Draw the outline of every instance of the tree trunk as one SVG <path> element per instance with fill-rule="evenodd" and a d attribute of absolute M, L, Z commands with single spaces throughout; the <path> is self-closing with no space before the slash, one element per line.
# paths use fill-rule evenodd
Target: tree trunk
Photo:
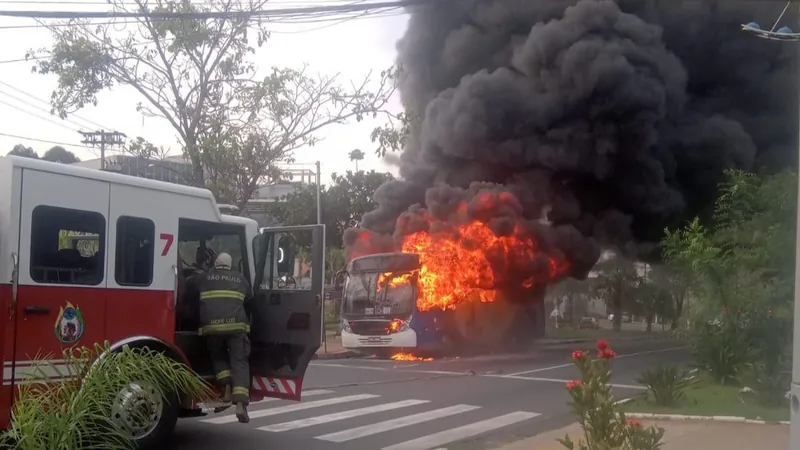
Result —
<path fill-rule="evenodd" d="M 651 332 L 652 330 L 652 325 L 654 320 L 654 316 L 652 314 L 648 314 L 646 317 L 646 330 L 647 332 Z"/>
<path fill-rule="evenodd" d="M 613 325 L 613 331 L 621 331 L 622 325 L 622 297 L 621 293 L 617 293 L 614 297 L 613 304 L 613 312 L 614 316 Z"/>
<path fill-rule="evenodd" d="M 672 318 L 670 330 L 677 330 L 679 322 L 682 316 L 685 297 L 685 293 L 682 293 L 677 296 L 676 303 L 675 313 L 673 318 Z"/>

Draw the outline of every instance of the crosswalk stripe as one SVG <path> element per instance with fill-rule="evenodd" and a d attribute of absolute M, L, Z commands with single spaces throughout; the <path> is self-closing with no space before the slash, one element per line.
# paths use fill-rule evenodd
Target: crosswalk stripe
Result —
<path fill-rule="evenodd" d="M 349 402 L 376 398 L 380 395 L 366 394 L 355 395 L 340 397 L 336 397 L 328 399 L 295 404 L 287 406 L 266 409 L 254 411 L 249 413 L 250 420 L 254 419 L 264 417 L 303 410 Z M 231 423 L 237 421 L 235 414 L 228 415 L 202 420 L 202 422 L 216 424 L 222 424 Z"/>
<path fill-rule="evenodd" d="M 479 435 L 495 429 L 501 428 L 539 416 L 540 414 L 522 411 L 518 411 L 486 420 L 432 434 L 383 448 L 382 450 L 425 450 L 433 448 L 456 441 L 461 440 Z"/>
<path fill-rule="evenodd" d="M 342 420 L 361 416 L 369 414 L 397 409 L 426 403 L 430 401 L 424 400 L 410 399 L 407 400 L 373 406 L 308 418 L 267 426 L 256 428 L 261 431 L 280 432 Z"/>
<path fill-rule="evenodd" d="M 350 429 L 332 433 L 316 437 L 316 439 L 339 443 L 380 433 L 436 419 L 470 411 L 481 408 L 478 406 L 461 404 L 444 408 L 398 418 L 360 427 Z"/>
<path fill-rule="evenodd" d="M 302 398 L 310 397 L 315 396 L 329 394 L 333 393 L 333 391 L 319 389 L 321 390 L 311 390 L 302 392 Z M 217 407 L 222 407 L 231 406 L 230 403 L 221 403 L 208 402 L 210 403 L 201 404 L 199 405 L 201 409 L 205 411 L 214 409 Z M 250 402 L 250 405 L 262 404 L 265 403 L 279 401 L 283 401 L 284 399 L 277 398 L 271 397 L 267 397 L 256 401 Z"/>

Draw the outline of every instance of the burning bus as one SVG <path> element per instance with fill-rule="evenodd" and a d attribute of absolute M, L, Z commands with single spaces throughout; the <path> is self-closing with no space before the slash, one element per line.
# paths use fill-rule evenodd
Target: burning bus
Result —
<path fill-rule="evenodd" d="M 438 217 L 422 209 L 404 213 L 398 220 L 394 236 L 383 235 L 364 229 L 350 229 L 346 234 L 350 261 L 345 272 L 341 316 L 343 347 L 381 354 L 443 350 L 450 354 L 509 350 L 532 343 L 544 333 L 544 291 L 549 283 L 568 274 L 572 261 L 578 261 L 551 245 L 531 222 L 509 217 L 492 217 L 481 212 L 518 206 L 516 198 L 507 192 L 482 186 L 465 201 L 453 203 L 451 209 Z"/>
<path fill-rule="evenodd" d="M 447 354 L 451 355 L 498 350 L 513 350 L 521 344 L 532 343 L 544 334 L 545 316 L 543 292 L 527 292 L 527 297 L 539 297 L 537 302 L 511 302 L 506 292 L 501 292 L 490 302 L 482 301 L 478 295 L 457 304 L 434 307 L 420 295 L 420 274 L 425 271 L 417 254 L 396 252 L 367 255 L 353 259 L 342 273 L 343 293 L 341 309 L 342 346 L 349 349 L 395 359 L 426 359 L 433 355 Z"/>

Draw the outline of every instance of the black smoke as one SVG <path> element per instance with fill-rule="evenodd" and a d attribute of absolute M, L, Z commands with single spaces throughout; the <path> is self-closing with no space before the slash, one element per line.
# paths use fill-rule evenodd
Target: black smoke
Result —
<path fill-rule="evenodd" d="M 740 24 L 756 21 L 769 28 L 780 13 L 785 2 L 645 0 L 444 0 L 412 10 L 407 31 L 398 44 L 398 60 L 405 72 L 399 89 L 406 109 L 421 118 L 399 158 L 402 181 L 389 181 L 374 194 L 379 207 L 363 217 L 361 227 L 384 235 L 396 232 L 396 220 L 414 204 L 424 205 L 427 189 L 441 184 L 466 189 L 475 181 L 503 184 L 522 203 L 522 217 L 533 221 L 545 216 L 554 227 L 553 240 L 565 235 L 563 248 L 585 245 L 586 254 L 595 255 L 597 244 L 617 246 L 639 255 L 660 239 L 664 228 L 696 215 L 707 217 L 723 172 L 728 167 L 767 172 L 796 164 L 798 124 L 795 43 L 760 39 L 740 30 Z"/>

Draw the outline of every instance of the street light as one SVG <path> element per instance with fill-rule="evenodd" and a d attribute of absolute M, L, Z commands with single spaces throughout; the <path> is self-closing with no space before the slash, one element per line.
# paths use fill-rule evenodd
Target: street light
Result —
<path fill-rule="evenodd" d="M 795 283 L 793 354 L 792 381 L 790 387 L 790 441 L 789 450 L 800 450 L 800 264 L 796 264 Z M 758 23 L 752 22 L 741 26 L 743 31 L 753 34 L 760 38 L 778 41 L 800 42 L 800 33 L 796 33 L 787 26 L 782 26 L 776 30 L 784 15 L 795 0 L 789 0 L 781 13 L 769 31 L 761 29 Z M 796 261 L 800 261 L 800 247 L 796 247 Z M 798 200 L 798 223 L 800 223 L 800 194 Z M 797 242 L 800 243 L 800 229 L 798 227 Z"/>

